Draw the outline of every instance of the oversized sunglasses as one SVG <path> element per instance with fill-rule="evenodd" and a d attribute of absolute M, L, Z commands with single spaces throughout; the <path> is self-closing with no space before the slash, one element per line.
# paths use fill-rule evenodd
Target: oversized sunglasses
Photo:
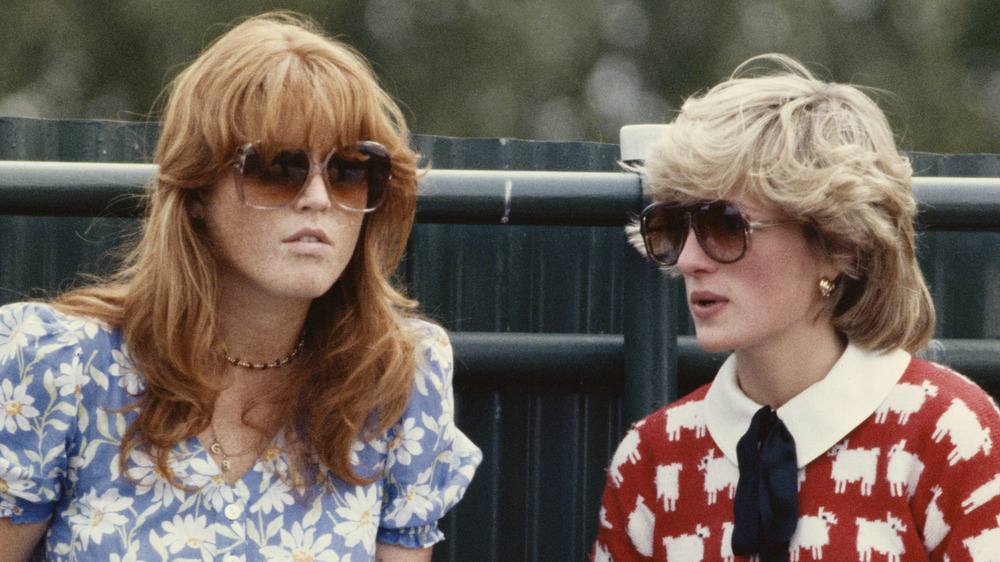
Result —
<path fill-rule="evenodd" d="M 275 209 L 291 204 L 303 192 L 314 170 L 322 176 L 336 204 L 345 210 L 364 213 L 375 211 L 385 200 L 391 178 L 391 160 L 388 149 L 376 142 L 365 141 L 356 143 L 353 147 L 336 150 L 328 155 L 323 162 L 314 162 L 305 150 L 281 150 L 271 156 L 265 156 L 255 143 L 249 143 L 241 147 L 238 152 L 235 167 L 238 190 L 245 205 L 257 209 Z"/>
<path fill-rule="evenodd" d="M 640 230 L 649 259 L 662 266 L 672 266 L 676 265 L 689 233 L 692 229 L 700 246 L 711 259 L 721 263 L 733 263 L 742 258 L 749 247 L 751 234 L 754 229 L 784 224 L 790 221 L 760 222 L 749 220 L 737 205 L 727 201 L 714 201 L 683 205 L 664 203 L 654 203 L 645 208 L 640 217 Z"/>

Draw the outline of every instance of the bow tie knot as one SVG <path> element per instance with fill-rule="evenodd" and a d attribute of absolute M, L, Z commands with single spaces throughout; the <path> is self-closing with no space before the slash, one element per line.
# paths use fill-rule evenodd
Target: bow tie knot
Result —
<path fill-rule="evenodd" d="M 732 544 L 734 553 L 738 555 L 760 554 L 763 562 L 788 560 L 788 546 L 798 521 L 798 491 L 795 443 L 786 426 L 772 409 L 765 406 L 756 412 L 747 431 L 739 441 L 737 447 L 739 478 L 734 500 L 734 526 Z"/>

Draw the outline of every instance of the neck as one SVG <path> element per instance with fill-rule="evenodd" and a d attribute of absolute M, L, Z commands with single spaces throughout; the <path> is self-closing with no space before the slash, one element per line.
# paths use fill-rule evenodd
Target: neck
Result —
<path fill-rule="evenodd" d="M 777 409 L 813 384 L 824 378 L 839 359 L 847 344 L 829 323 L 823 323 L 811 330 L 777 342 L 771 342 L 735 351 L 739 385 L 747 396 L 759 404 Z"/>
<path fill-rule="evenodd" d="M 256 299 L 248 298 L 245 293 L 229 293 L 220 296 L 218 303 L 218 322 L 219 334 L 229 356 L 253 363 L 269 363 L 289 355 L 299 343 L 311 301 L 307 300 L 290 301 L 276 298 Z"/>

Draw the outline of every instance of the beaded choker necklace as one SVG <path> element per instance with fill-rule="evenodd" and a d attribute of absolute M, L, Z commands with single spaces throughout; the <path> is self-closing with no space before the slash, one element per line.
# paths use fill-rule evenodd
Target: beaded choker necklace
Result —
<path fill-rule="evenodd" d="M 274 361 L 266 363 L 252 363 L 226 354 L 226 359 L 231 365 L 251 369 L 260 370 L 276 368 L 286 364 L 298 355 L 304 347 L 304 336 L 302 336 L 294 349 L 287 355 Z"/>

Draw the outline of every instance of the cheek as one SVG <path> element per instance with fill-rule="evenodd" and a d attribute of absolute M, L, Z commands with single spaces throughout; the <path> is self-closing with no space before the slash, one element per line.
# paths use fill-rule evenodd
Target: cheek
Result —
<path fill-rule="evenodd" d="M 768 259 L 755 260 L 752 264 L 752 269 L 746 272 L 746 276 L 757 300 L 766 305 L 780 308 L 772 313 L 779 313 L 783 310 L 792 311 L 808 309 L 812 307 L 819 293 L 818 284 L 819 275 L 818 264 L 810 256 L 805 248 L 796 247 L 786 251 L 768 252 Z"/>

